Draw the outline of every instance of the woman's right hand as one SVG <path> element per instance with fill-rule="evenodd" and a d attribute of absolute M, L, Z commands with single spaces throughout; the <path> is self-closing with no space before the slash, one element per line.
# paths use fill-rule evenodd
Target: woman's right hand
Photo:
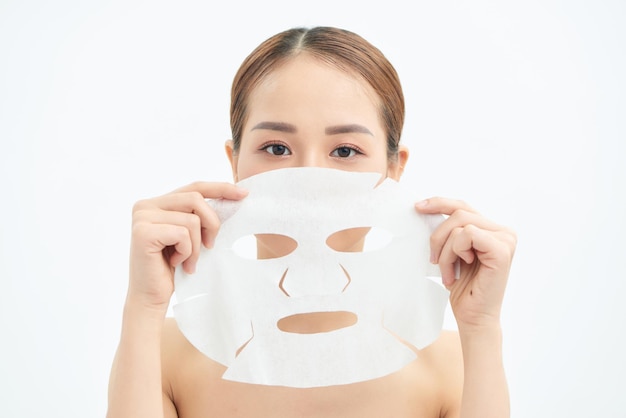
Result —
<path fill-rule="evenodd" d="M 205 198 L 221 198 L 238 201 L 247 195 L 247 191 L 232 184 L 222 183 L 196 182 L 159 197 L 138 201 L 133 207 L 129 281 L 127 303 L 159 311 L 165 315 L 174 287 L 174 270 L 179 264 L 188 273 L 194 272 L 200 251 L 201 245 L 211 249 L 220 225 L 217 215 L 206 202 Z"/>

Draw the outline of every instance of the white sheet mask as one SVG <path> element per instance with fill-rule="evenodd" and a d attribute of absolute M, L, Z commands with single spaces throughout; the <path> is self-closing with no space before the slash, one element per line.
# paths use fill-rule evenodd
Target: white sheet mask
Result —
<path fill-rule="evenodd" d="M 179 327 L 188 340 L 205 355 L 228 367 L 222 378 L 240 382 L 305 388 L 353 383 L 385 376 L 398 370 L 415 359 L 416 355 L 401 339 L 419 349 L 433 342 L 441 331 L 448 290 L 426 276 L 439 276 L 439 269 L 429 263 L 429 235 L 443 219 L 442 215 L 419 215 L 414 208 L 415 197 L 393 180 L 386 179 L 378 186 L 381 174 L 349 172 L 331 169 L 306 167 L 274 170 L 244 179 L 239 184 L 249 190 L 249 196 L 238 202 L 222 200 L 208 201 L 221 218 L 222 224 L 213 249 L 202 249 L 195 274 L 189 276 L 177 267 L 175 278 L 177 304 L 173 310 Z M 278 234 L 291 238 L 297 245 L 294 250 L 280 257 L 259 260 L 238 254 L 237 247 L 243 238 L 253 234 Z M 357 320 L 353 325 L 326 332 L 280 330 L 279 321 L 292 315 L 342 311 L 344 317 Z M 326 239 L 339 231 L 363 227 L 385 231 L 391 239 L 389 243 L 371 251 L 347 252 Z"/>

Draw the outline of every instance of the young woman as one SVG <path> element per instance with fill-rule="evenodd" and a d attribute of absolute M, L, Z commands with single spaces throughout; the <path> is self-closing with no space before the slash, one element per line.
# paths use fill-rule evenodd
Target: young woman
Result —
<path fill-rule="evenodd" d="M 438 197 L 415 203 L 416 212 L 449 215 L 431 237 L 431 262 L 439 264 L 458 326 L 458 332 L 443 332 L 436 342 L 421 350 L 415 362 L 388 376 L 355 384 L 305 389 L 245 384 L 221 379 L 225 367 L 200 354 L 181 334 L 174 320 L 164 318 L 174 289 L 174 268 L 180 264 L 188 273 L 194 271 L 201 246 L 211 247 L 219 228 L 219 219 L 203 199 L 207 198 L 244 199 L 247 193 L 233 184 L 197 182 L 165 195 L 139 202 L 134 206 L 129 285 L 124 311 L 121 338 L 111 374 L 108 417 L 360 417 L 505 417 L 509 415 L 508 391 L 502 361 L 500 310 L 516 242 L 515 233 L 488 220 L 463 202 Z M 225 144 L 235 182 L 255 174 L 284 167 L 316 166 L 355 171 L 368 171 L 399 179 L 408 158 L 408 150 L 399 143 L 405 113 L 401 87 L 395 70 L 379 50 L 354 33 L 334 28 L 291 29 L 267 39 L 244 61 L 233 82 L 231 112 L 232 139 Z M 259 241 L 259 256 L 271 254 L 273 246 L 281 243 Z M 346 246 L 359 245 L 352 236 L 339 237 Z M 460 277 L 456 281 L 454 263 L 461 262 Z"/>

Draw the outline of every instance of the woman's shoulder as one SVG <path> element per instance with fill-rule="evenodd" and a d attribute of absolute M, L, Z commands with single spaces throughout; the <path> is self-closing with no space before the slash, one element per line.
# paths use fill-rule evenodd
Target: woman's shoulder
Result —
<path fill-rule="evenodd" d="M 167 317 L 164 322 L 163 326 L 161 342 L 161 353 L 163 378 L 173 378 L 187 368 L 187 364 L 198 360 L 203 356 L 187 339 L 182 333 L 178 326 L 175 318 Z"/>
<path fill-rule="evenodd" d="M 445 352 L 449 354 L 461 354 L 461 346 L 460 339 L 458 331 L 454 330 L 442 330 L 439 336 L 429 347 L 436 349 L 437 352 Z"/>
<path fill-rule="evenodd" d="M 418 356 L 427 363 L 433 374 L 438 381 L 442 403 L 442 411 L 446 411 L 445 416 L 454 415 L 451 411 L 459 411 L 463 388 L 463 354 L 459 335 L 458 331 L 450 330 L 443 330 L 435 341 L 431 344 L 418 352 Z"/>
<path fill-rule="evenodd" d="M 166 317 L 164 321 L 162 335 L 162 349 L 164 354 L 169 352 L 178 350 L 185 349 L 185 345 L 186 339 L 179 329 L 175 318 L 171 317 Z"/>
<path fill-rule="evenodd" d="M 169 361 L 175 362 L 178 368 L 183 360 L 205 357 L 187 339 L 181 331 L 178 326 L 176 319 L 172 317 L 167 317 L 164 321 L 162 334 L 161 347 L 162 357 L 164 362 Z"/>
<path fill-rule="evenodd" d="M 462 348 L 459 335 L 457 331 L 451 330 L 443 330 L 435 341 L 430 345 L 419 351 L 419 356 L 428 360 L 443 378 L 450 379 L 454 379 L 459 372 L 462 378 L 463 364 Z"/>
<path fill-rule="evenodd" d="M 214 379 L 221 376 L 225 370 L 224 366 L 211 360 L 190 343 L 180 330 L 175 319 L 169 317 L 164 320 L 161 347 L 162 377 L 164 388 L 188 390 L 189 386 L 197 383 L 199 379 Z"/>

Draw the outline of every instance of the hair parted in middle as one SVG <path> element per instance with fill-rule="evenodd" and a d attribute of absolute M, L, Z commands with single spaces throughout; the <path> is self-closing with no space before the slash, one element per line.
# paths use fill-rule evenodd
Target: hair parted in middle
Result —
<path fill-rule="evenodd" d="M 293 28 L 279 33 L 269 38 L 252 51 L 243 62 L 234 78 L 231 91 L 230 119 L 234 153 L 240 149 L 243 128 L 247 118 L 247 107 L 249 98 L 255 87 L 264 80 L 266 76 L 289 59 L 297 56 L 302 53 L 306 53 L 349 74 L 361 77 L 369 84 L 378 95 L 380 117 L 387 134 L 387 154 L 390 161 L 396 158 L 404 122 L 405 112 L 404 96 L 397 72 L 380 50 L 360 36 L 347 30 L 332 27 L 320 26 L 311 28 Z"/>

